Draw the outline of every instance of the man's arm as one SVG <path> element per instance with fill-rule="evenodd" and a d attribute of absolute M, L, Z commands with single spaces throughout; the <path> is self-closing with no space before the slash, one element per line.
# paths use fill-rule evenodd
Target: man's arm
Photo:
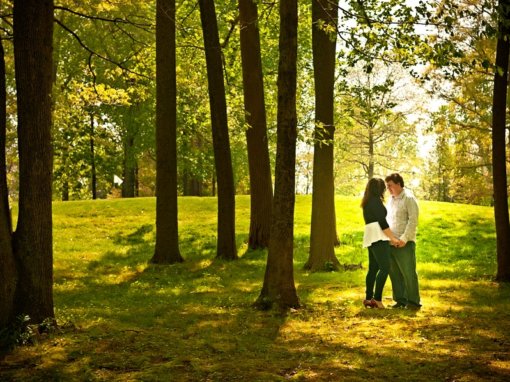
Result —
<path fill-rule="evenodd" d="M 410 240 L 415 240 L 418 222 L 419 208 L 416 199 L 413 197 L 408 197 L 405 202 L 408 214 L 408 219 L 406 227 L 404 232 L 400 239 L 405 243 Z"/>

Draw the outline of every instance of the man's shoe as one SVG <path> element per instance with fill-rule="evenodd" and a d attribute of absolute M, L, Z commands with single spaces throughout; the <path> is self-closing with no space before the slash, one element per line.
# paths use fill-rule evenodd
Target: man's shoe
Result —
<path fill-rule="evenodd" d="M 405 309 L 406 307 L 406 305 L 402 303 L 398 302 L 397 303 L 391 306 L 390 307 L 394 309 Z"/>
<path fill-rule="evenodd" d="M 421 305 L 411 304 L 407 304 L 405 307 L 405 308 L 410 310 L 414 310 L 416 311 L 421 309 Z"/>

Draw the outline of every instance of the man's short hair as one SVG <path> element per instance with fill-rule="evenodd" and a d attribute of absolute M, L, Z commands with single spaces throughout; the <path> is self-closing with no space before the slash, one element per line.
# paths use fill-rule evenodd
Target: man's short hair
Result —
<path fill-rule="evenodd" d="M 404 181 L 401 175 L 397 173 L 393 173 L 389 175 L 385 178 L 385 180 L 386 182 L 391 181 L 396 184 L 400 184 L 401 187 L 404 187 Z"/>

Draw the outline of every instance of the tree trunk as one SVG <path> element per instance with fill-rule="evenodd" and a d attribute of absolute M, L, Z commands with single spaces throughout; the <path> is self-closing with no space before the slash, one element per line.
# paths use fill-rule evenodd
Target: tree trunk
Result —
<path fill-rule="evenodd" d="M 0 39 L 0 330 L 8 325 L 13 319 L 13 310 L 14 296 L 16 284 L 16 268 L 14 258 L 12 243 L 12 227 L 8 196 L 6 162 L 6 131 L 7 127 L 6 112 L 6 92 L 5 61 L 3 45 Z"/>
<path fill-rule="evenodd" d="M 135 141 L 137 134 L 137 129 L 135 116 L 139 111 L 136 104 L 128 107 L 125 112 L 123 120 L 125 132 L 123 139 L 123 172 L 122 193 L 122 197 L 127 198 L 135 197 L 136 193 L 136 172 L 137 162 L 135 148 Z"/>
<path fill-rule="evenodd" d="M 315 107 L 316 111 L 315 122 L 315 133 L 312 207 L 310 251 L 308 260 L 304 268 L 313 271 L 338 269 L 339 262 L 335 255 L 334 247 L 337 240 L 334 192 L 334 168 L 333 145 L 335 127 L 334 122 L 334 99 L 335 55 L 336 38 L 332 38 L 331 34 L 323 30 L 324 25 L 331 25 L 335 29 L 337 17 L 337 7 L 329 0 L 312 0 L 312 37 L 314 72 L 315 88 Z"/>
<path fill-rule="evenodd" d="M 136 166 L 136 161 L 134 153 L 134 136 L 130 135 L 125 138 L 124 147 L 123 173 L 124 177 L 122 184 L 122 197 L 127 198 L 131 198 L 135 196 L 136 178 L 135 172 Z M 128 134 L 130 134 L 130 128 L 128 128 Z"/>
<path fill-rule="evenodd" d="M 200 11 L 203 33 L 206 58 L 212 131 L 216 173 L 218 185 L 218 223 L 217 258 L 228 260 L 238 259 L 235 239 L 235 197 L 231 154 L 230 150 L 225 91 L 222 66 L 221 50 L 214 4 L 214 0 L 199 0 Z"/>
<path fill-rule="evenodd" d="M 183 261 L 178 244 L 178 210 L 177 187 L 177 161 L 176 132 L 177 128 L 176 97 L 176 57 L 175 24 L 175 0 L 156 0 L 156 93 L 156 175 L 156 239 L 155 252 L 150 261 L 157 264 L 171 264 Z"/>
<path fill-rule="evenodd" d="M 297 120 L 296 109 L 296 77 L 297 45 L 297 0 L 280 0 L 280 23 L 278 85 L 277 138 L 277 151 L 275 175 L 275 192 L 273 202 L 270 241 L 263 287 L 260 295 L 255 305 L 264 309 L 268 309 L 275 305 L 282 309 L 299 307 L 299 301 L 294 283 L 293 264 L 293 234 L 295 191 L 296 131 Z"/>
<path fill-rule="evenodd" d="M 95 135 L 94 116 L 92 112 L 90 112 L 90 132 L 89 136 L 90 144 L 91 171 L 91 186 L 92 198 L 93 200 L 97 199 L 97 175 L 96 171 L 95 150 Z"/>
<path fill-rule="evenodd" d="M 52 258 L 52 162 L 51 117 L 53 12 L 53 0 L 14 0 L 14 46 L 18 120 L 19 167 L 19 212 L 17 228 L 14 237 L 14 248 L 19 277 L 17 287 L 15 303 L 15 315 L 28 314 L 33 323 L 39 323 L 46 319 L 54 317 L 52 286 L 53 285 Z"/>
<path fill-rule="evenodd" d="M 510 229 L 508 203 L 506 159 L 506 109 L 508 78 L 509 55 L 510 47 L 508 22 L 510 21 L 510 0 L 499 0 L 499 33 L 496 54 L 496 69 L 495 74 L 492 113 L 493 117 L 492 124 L 492 133 L 494 205 L 497 246 L 497 271 L 496 280 L 510 282 Z"/>
<path fill-rule="evenodd" d="M 69 163 L 69 147 L 67 141 L 65 140 L 61 150 L 62 150 L 62 166 L 63 170 L 61 174 L 62 182 L 62 201 L 69 201 L 69 171 L 68 167 Z"/>
<path fill-rule="evenodd" d="M 368 144 L 368 151 L 369 155 L 368 159 L 367 176 L 368 180 L 372 179 L 374 176 L 374 144 L 374 139 L 373 134 L 374 126 L 370 125 L 369 129 Z"/>
<path fill-rule="evenodd" d="M 250 181 L 250 228 L 248 244 L 250 249 L 264 248 L 269 245 L 272 193 L 272 184 L 268 145 L 264 94 L 259 32 L 257 6 L 253 0 L 239 0 L 240 34 L 245 112 L 246 121 L 248 126 L 246 133 Z"/>

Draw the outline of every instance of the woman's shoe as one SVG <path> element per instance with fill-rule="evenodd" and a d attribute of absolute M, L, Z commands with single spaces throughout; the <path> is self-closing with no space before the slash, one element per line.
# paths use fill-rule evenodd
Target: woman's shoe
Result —
<path fill-rule="evenodd" d="M 372 308 L 374 307 L 373 302 L 374 301 L 376 300 L 369 300 L 365 299 L 364 301 L 363 299 L 363 304 L 365 308 Z"/>
<path fill-rule="evenodd" d="M 382 301 L 378 301 L 374 299 L 372 299 L 371 302 L 373 308 L 381 309 L 385 309 L 384 305 L 383 305 Z"/>

